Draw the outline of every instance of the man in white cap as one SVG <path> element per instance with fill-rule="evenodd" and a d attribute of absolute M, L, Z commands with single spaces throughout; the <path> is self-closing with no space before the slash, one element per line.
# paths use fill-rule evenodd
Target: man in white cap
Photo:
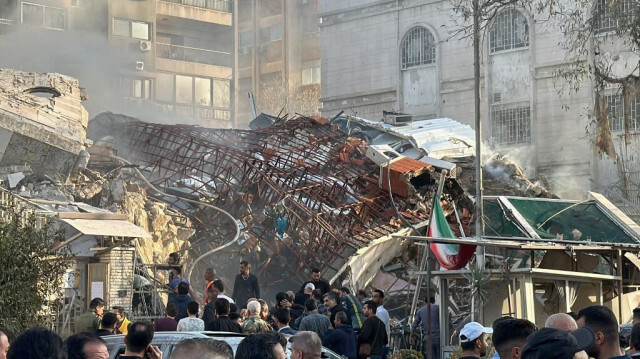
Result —
<path fill-rule="evenodd" d="M 475 322 L 469 322 L 461 329 L 459 337 L 460 342 L 460 346 L 463 352 L 461 359 L 478 359 L 481 357 L 485 357 L 487 353 L 487 334 L 493 334 L 493 328 L 483 326 L 479 323 Z"/>

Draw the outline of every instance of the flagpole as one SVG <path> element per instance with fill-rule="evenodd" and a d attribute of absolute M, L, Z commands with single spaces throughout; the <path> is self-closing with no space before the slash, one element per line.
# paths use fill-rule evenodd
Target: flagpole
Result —
<path fill-rule="evenodd" d="M 424 272 L 426 266 L 427 284 L 427 298 L 430 306 L 431 288 L 431 269 L 429 264 L 430 251 L 430 243 L 426 243 L 420 265 L 420 273 Z M 443 190 L 445 178 L 448 173 L 448 170 L 442 170 L 440 174 L 440 179 L 438 184 L 438 188 L 434 196 L 431 209 L 427 230 L 433 225 L 434 211 L 437 201 L 439 201 Z M 418 298 L 421 286 L 422 286 L 422 274 L 418 274 L 416 286 L 416 290 L 415 290 L 410 313 L 410 324 L 413 325 Z M 427 346 L 426 351 L 427 355 L 427 359 L 436 359 L 431 357 L 432 356 L 431 349 L 431 311 L 430 308 L 427 312 Z"/>

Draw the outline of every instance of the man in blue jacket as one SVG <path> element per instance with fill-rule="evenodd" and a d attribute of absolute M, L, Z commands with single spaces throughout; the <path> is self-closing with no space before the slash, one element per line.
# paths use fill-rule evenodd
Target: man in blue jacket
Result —
<path fill-rule="evenodd" d="M 355 333 L 349 324 L 346 313 L 341 311 L 336 313 L 334 323 L 335 330 L 326 335 L 322 343 L 326 347 L 338 354 L 346 357 L 350 359 L 355 359 L 357 356 L 357 341 Z"/>
<path fill-rule="evenodd" d="M 176 323 L 181 319 L 188 317 L 187 310 L 187 306 L 192 300 L 188 293 L 189 291 L 189 284 L 185 282 L 180 282 L 177 287 L 178 295 L 176 295 L 172 298 L 170 298 L 169 303 L 174 303 L 178 309 L 178 313 L 175 318 Z"/>
<path fill-rule="evenodd" d="M 347 315 L 351 320 L 351 325 L 353 329 L 357 332 L 359 332 L 366 318 L 364 316 L 362 308 L 362 305 L 355 295 L 353 295 L 347 287 L 342 287 L 339 289 L 340 293 L 340 301 L 342 306 L 347 309 Z"/>

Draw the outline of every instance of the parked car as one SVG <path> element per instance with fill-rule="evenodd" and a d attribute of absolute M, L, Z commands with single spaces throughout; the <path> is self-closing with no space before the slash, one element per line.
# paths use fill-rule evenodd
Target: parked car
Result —
<path fill-rule="evenodd" d="M 208 338 L 225 341 L 229 343 L 235 353 L 239 344 L 246 335 L 242 334 L 225 332 L 212 332 L 205 331 L 201 332 L 156 332 L 153 339 L 152 344 L 159 347 L 163 354 L 163 359 L 168 359 L 176 345 L 182 340 L 192 338 Z M 118 355 L 122 354 L 125 350 L 124 335 L 110 335 L 101 337 L 105 340 L 110 355 L 110 359 L 116 359 Z M 323 347 L 323 357 L 331 359 L 341 359 L 342 357 L 328 349 Z M 290 352 L 288 348 L 286 351 L 287 357 L 290 357 Z"/>

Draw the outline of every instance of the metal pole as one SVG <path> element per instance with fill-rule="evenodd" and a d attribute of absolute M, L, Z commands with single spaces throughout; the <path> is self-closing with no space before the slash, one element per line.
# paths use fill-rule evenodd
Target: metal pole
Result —
<path fill-rule="evenodd" d="M 479 0 L 474 0 L 473 6 L 474 14 L 474 33 L 473 37 L 474 47 L 474 84 L 475 120 L 476 171 L 476 201 L 475 205 L 476 217 L 475 228 L 476 236 L 479 237 L 484 234 L 483 204 L 482 195 L 483 188 L 482 181 L 482 153 L 481 149 L 482 137 L 481 117 L 480 76 L 480 8 Z M 477 263 L 484 267 L 484 248 L 479 245 L 476 252 L 477 258 Z"/>

